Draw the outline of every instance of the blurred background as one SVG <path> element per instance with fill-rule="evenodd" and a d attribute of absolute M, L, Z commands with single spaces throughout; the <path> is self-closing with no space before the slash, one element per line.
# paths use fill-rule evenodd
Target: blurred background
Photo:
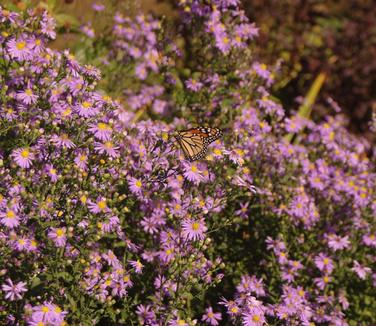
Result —
<path fill-rule="evenodd" d="M 315 82 L 319 91 L 314 103 L 313 116 L 319 118 L 341 109 L 347 120 L 347 128 L 355 134 L 362 135 L 374 143 L 376 134 L 371 132 L 372 114 L 376 114 L 376 0 L 340 0 L 332 1 L 318 0 L 314 1 L 300 0 L 243 0 L 243 7 L 250 18 L 260 29 L 260 37 L 256 40 L 255 53 L 259 60 L 269 65 L 280 64 L 280 70 L 273 88 L 274 95 L 281 101 L 287 111 L 293 111 L 298 109 L 299 104 Z M 168 0 L 124 0 L 120 1 L 108 0 L 97 1 L 87 0 L 57 0 L 29 1 L 7 0 L 7 4 L 12 3 L 14 7 L 21 9 L 31 6 L 45 7 L 54 12 L 59 28 L 60 35 L 52 46 L 59 49 L 74 48 L 79 39 L 79 27 L 89 22 L 97 34 L 106 29 L 115 12 L 119 11 L 129 16 L 143 12 L 152 14 L 163 19 L 163 16 L 176 17 L 176 1 Z M 92 10 L 93 4 L 104 5 L 106 9 L 99 13 Z"/>

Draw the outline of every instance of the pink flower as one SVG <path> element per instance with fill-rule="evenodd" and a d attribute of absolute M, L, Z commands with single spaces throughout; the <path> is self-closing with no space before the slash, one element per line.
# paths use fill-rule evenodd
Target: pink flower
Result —
<path fill-rule="evenodd" d="M 220 321 L 222 318 L 221 313 L 219 313 L 213 312 L 213 311 L 212 307 L 208 307 L 207 309 L 206 307 L 205 313 L 202 318 L 203 321 L 210 325 L 215 326 L 219 324 L 218 321 Z"/>
<path fill-rule="evenodd" d="M 192 90 L 190 91 L 196 92 L 200 90 L 203 86 L 204 85 L 200 82 L 196 80 L 191 78 L 185 82 L 187 89 Z"/>
<path fill-rule="evenodd" d="M 67 238 L 66 233 L 66 228 L 64 227 L 60 228 L 51 228 L 51 229 L 48 233 L 48 237 L 55 243 L 56 247 L 64 247 L 66 243 Z"/>
<path fill-rule="evenodd" d="M 83 170 L 85 170 L 87 169 L 88 159 L 88 154 L 86 152 L 82 151 L 80 151 L 79 153 L 78 151 L 76 158 L 75 156 L 74 162 L 77 166 L 79 168 Z"/>
<path fill-rule="evenodd" d="M 106 154 L 111 157 L 114 158 L 118 157 L 119 155 L 118 151 L 118 147 L 115 145 L 110 141 L 106 141 L 105 143 L 95 142 L 94 145 L 95 150 L 100 154 Z"/>
<path fill-rule="evenodd" d="M 196 184 L 198 184 L 202 179 L 202 175 L 200 170 L 198 169 L 197 164 L 193 163 L 187 163 L 185 164 L 184 165 L 184 174 L 183 174 L 186 179 Z"/>
<path fill-rule="evenodd" d="M 49 302 L 44 302 L 43 304 L 32 308 L 32 310 L 31 321 L 37 323 L 34 325 L 38 325 L 38 322 L 42 322 L 51 324 L 52 325 L 60 325 L 64 320 L 64 318 L 67 313 L 68 312 L 62 311 L 62 309 L 56 305 Z"/>
<path fill-rule="evenodd" d="M 329 248 L 333 249 L 334 251 L 341 250 L 348 248 L 350 246 L 350 242 L 348 239 L 349 237 L 347 236 L 341 237 L 337 235 L 333 234 L 330 234 L 328 237 L 328 244 Z"/>
<path fill-rule="evenodd" d="M 26 283 L 24 282 L 20 282 L 16 284 L 14 284 L 12 280 L 9 277 L 6 281 L 7 283 L 2 284 L 2 289 L 5 293 L 5 299 L 9 299 L 11 301 L 22 299 L 23 293 L 23 292 L 27 292 Z"/>
<path fill-rule="evenodd" d="M 20 222 L 20 219 L 18 215 L 17 216 L 17 211 L 15 208 L 11 208 L 9 209 L 8 209 L 4 212 L 0 212 L 0 222 L 4 225 L 9 228 L 14 228 L 18 226 Z"/>
<path fill-rule="evenodd" d="M 88 202 L 88 206 L 91 213 L 97 214 L 102 213 L 106 213 L 111 211 L 108 207 L 107 205 L 106 198 L 102 197 L 99 197 L 95 203 L 91 201 Z"/>
<path fill-rule="evenodd" d="M 108 141 L 111 139 L 112 129 L 109 125 L 103 122 L 100 122 L 96 124 L 90 124 L 89 127 L 90 127 L 88 130 L 93 133 L 94 133 L 94 136 L 99 139 L 104 141 Z"/>
<path fill-rule="evenodd" d="M 129 260 L 130 265 L 134 268 L 135 272 L 138 274 L 142 273 L 142 270 L 144 266 L 140 261 L 140 260 L 135 261 L 131 260 L 130 262 Z"/>
<path fill-rule="evenodd" d="M 7 49 L 11 57 L 15 59 L 22 60 L 26 60 L 30 58 L 30 48 L 28 42 L 28 40 L 22 37 L 21 37 L 17 39 L 15 37 L 13 38 L 7 42 Z"/>
<path fill-rule="evenodd" d="M 35 157 L 33 153 L 31 152 L 29 148 L 20 148 L 13 151 L 11 156 L 12 156 L 16 163 L 18 165 L 23 168 L 28 168 L 32 165 L 32 161 Z"/>
<path fill-rule="evenodd" d="M 371 273 L 372 272 L 371 268 L 367 267 L 364 267 L 361 265 L 355 260 L 353 261 L 354 265 L 352 269 L 352 271 L 353 271 L 357 274 L 359 278 L 363 280 L 366 279 L 367 274 Z"/>
<path fill-rule="evenodd" d="M 364 235 L 362 238 L 363 243 L 367 246 L 376 248 L 376 235 L 374 234 L 367 234 L 369 235 Z"/>
<path fill-rule="evenodd" d="M 27 88 L 26 90 L 18 92 L 17 95 L 17 99 L 18 99 L 23 102 L 22 103 L 27 105 L 36 103 L 38 98 L 38 96 L 34 94 L 31 88 Z"/>
<path fill-rule="evenodd" d="M 143 185 L 141 179 L 132 177 L 130 177 L 128 182 L 130 191 L 135 194 L 141 194 L 142 192 L 142 187 Z"/>
<path fill-rule="evenodd" d="M 322 253 L 319 254 L 319 255 L 314 258 L 314 261 L 316 266 L 320 271 L 324 271 L 330 274 L 334 268 L 333 262 L 332 259 L 331 259 Z"/>
<path fill-rule="evenodd" d="M 54 135 L 51 137 L 51 141 L 58 147 L 66 148 L 70 149 L 71 148 L 75 148 L 76 146 L 73 141 L 70 140 L 68 135 L 65 133 L 60 134 L 62 135 Z"/>
<path fill-rule="evenodd" d="M 191 219 L 187 219 L 182 222 L 182 230 L 183 228 L 182 234 L 186 239 L 195 241 L 204 239 L 205 233 L 207 230 L 207 228 L 203 219 L 195 220 Z"/>

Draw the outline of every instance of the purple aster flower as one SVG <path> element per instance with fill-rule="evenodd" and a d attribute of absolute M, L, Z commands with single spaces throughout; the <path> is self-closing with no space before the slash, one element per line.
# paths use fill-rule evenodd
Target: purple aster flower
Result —
<path fill-rule="evenodd" d="M 366 245 L 370 247 L 372 247 L 376 248 L 376 235 L 372 234 L 367 234 L 369 235 L 364 235 L 362 238 L 363 243 Z"/>
<path fill-rule="evenodd" d="M 207 227 L 205 225 L 204 219 L 200 218 L 202 219 L 197 220 L 191 219 L 187 219 L 182 222 L 182 235 L 187 239 L 193 241 L 199 240 L 203 240 L 205 236 L 205 232 L 207 231 Z"/>
<path fill-rule="evenodd" d="M 56 305 L 49 302 L 44 302 L 43 304 L 32 308 L 32 310 L 31 321 L 36 323 L 41 322 L 48 323 L 54 325 L 61 325 L 67 312 L 63 311 L 62 310 L 61 308 Z"/>
<path fill-rule="evenodd" d="M 147 305 L 148 306 L 145 306 L 141 304 L 137 306 L 136 313 L 140 319 L 141 319 L 143 324 L 146 324 L 151 320 L 155 318 L 155 313 L 151 310 L 151 306 Z"/>
<path fill-rule="evenodd" d="M 38 96 L 35 94 L 33 92 L 31 88 L 27 88 L 26 90 L 18 92 L 17 95 L 17 99 L 21 101 L 22 103 L 26 105 L 33 104 L 37 102 Z"/>
<path fill-rule="evenodd" d="M 142 193 L 142 189 L 143 185 L 141 179 L 132 177 L 130 177 L 128 182 L 130 191 L 135 194 L 140 194 Z"/>
<path fill-rule="evenodd" d="M 320 271 L 324 271 L 330 274 L 333 271 L 334 267 L 332 259 L 326 256 L 325 254 L 321 253 L 319 255 L 314 258 L 314 261 L 316 266 Z"/>
<path fill-rule="evenodd" d="M 340 236 L 334 234 L 330 234 L 328 237 L 328 244 L 329 248 L 333 249 L 334 251 L 346 249 L 350 247 L 350 241 L 348 240 L 349 236 L 340 237 Z"/>
<path fill-rule="evenodd" d="M 100 154 L 105 154 L 113 158 L 119 157 L 118 148 L 114 143 L 110 141 L 106 141 L 105 143 L 95 142 L 94 145 L 95 150 Z"/>
<path fill-rule="evenodd" d="M 93 10 L 98 11 L 96 12 L 100 12 L 104 10 L 105 8 L 105 6 L 101 3 L 93 3 L 92 6 Z"/>
<path fill-rule="evenodd" d="M 16 284 L 14 284 L 12 280 L 8 278 L 1 288 L 5 293 L 5 299 L 9 299 L 11 301 L 22 299 L 24 291 L 25 292 L 27 292 L 26 283 L 27 282 L 20 282 Z"/>
<path fill-rule="evenodd" d="M 248 210 L 249 202 L 244 202 L 246 203 L 240 203 L 240 208 L 236 211 L 235 212 L 236 215 L 243 218 L 247 218 L 248 216 Z"/>
<path fill-rule="evenodd" d="M 56 35 L 55 28 L 56 24 L 54 18 L 49 15 L 47 11 L 44 11 L 42 18 L 43 16 L 43 18 L 41 22 L 41 30 L 43 34 L 52 39 L 55 39 Z"/>
<path fill-rule="evenodd" d="M 74 160 L 74 162 L 77 166 L 79 168 L 83 170 L 85 170 L 87 169 L 88 161 L 88 155 L 86 151 L 79 151 L 76 156 Z"/>
<path fill-rule="evenodd" d="M 4 212 L 0 212 L 0 219 L 1 224 L 2 224 L 9 228 L 13 228 L 17 227 L 20 223 L 20 219 L 18 215 L 17 216 L 17 211 L 15 208 L 12 208 L 8 209 Z"/>
<path fill-rule="evenodd" d="M 142 273 L 142 270 L 144 266 L 140 261 L 140 260 L 135 261 L 131 260 L 130 262 L 129 260 L 130 265 L 134 268 L 135 272 L 138 274 Z"/>
<path fill-rule="evenodd" d="M 102 213 L 106 213 L 111 211 L 108 207 L 106 198 L 102 197 L 99 197 L 95 203 L 91 201 L 88 201 L 88 207 L 91 213 L 97 214 Z"/>
<path fill-rule="evenodd" d="M 355 260 L 353 262 L 352 272 L 353 271 L 357 274 L 359 278 L 363 280 L 366 279 L 367 275 L 368 274 L 372 272 L 371 268 L 367 267 L 365 267 L 361 265 Z"/>
<path fill-rule="evenodd" d="M 56 170 L 53 166 L 52 164 L 47 164 L 45 168 L 45 170 L 47 174 L 50 178 L 50 179 L 52 182 L 56 182 L 58 179 L 58 175 Z"/>
<path fill-rule="evenodd" d="M 261 308 L 257 307 L 252 307 L 242 314 L 242 325 L 247 326 L 258 326 L 265 325 L 266 321 L 265 317 L 264 312 Z"/>
<path fill-rule="evenodd" d="M 20 148 L 13 151 L 11 156 L 12 156 L 16 163 L 18 165 L 23 168 L 28 168 L 32 165 L 32 161 L 35 157 L 33 152 L 28 148 Z"/>
<path fill-rule="evenodd" d="M 109 141 L 111 138 L 112 132 L 112 128 L 107 124 L 103 122 L 100 122 L 96 124 L 90 124 L 89 127 L 90 127 L 88 130 L 93 133 L 94 133 L 94 136 L 99 139 L 105 141 Z"/>
<path fill-rule="evenodd" d="M 19 38 L 14 38 L 10 39 L 7 43 L 7 49 L 11 57 L 15 59 L 22 60 L 28 60 L 30 57 L 30 45 L 28 41 L 25 37 L 21 37 Z"/>
<path fill-rule="evenodd" d="M 229 52 L 231 48 L 231 42 L 228 36 L 224 31 L 223 33 L 222 33 L 215 35 L 216 46 L 223 54 L 227 55 Z"/>
<path fill-rule="evenodd" d="M 314 283 L 316 284 L 319 289 L 323 290 L 331 280 L 331 277 L 327 275 L 324 275 L 324 276 L 317 278 L 314 279 Z"/>
<path fill-rule="evenodd" d="M 58 147 L 66 148 L 70 149 L 71 148 L 75 148 L 76 146 L 73 141 L 70 140 L 69 137 L 66 133 L 62 133 L 61 135 L 52 135 L 51 140 L 51 142 L 55 144 Z"/>
<path fill-rule="evenodd" d="M 51 228 L 49 232 L 48 233 L 48 237 L 53 241 L 57 248 L 58 247 L 64 247 L 66 243 L 67 238 L 66 233 L 66 228 L 64 227 L 60 228 Z"/>
<path fill-rule="evenodd" d="M 19 251 L 23 251 L 24 250 L 29 251 L 30 245 L 30 240 L 28 238 L 22 237 L 16 240 L 14 244 L 15 249 Z"/>
<path fill-rule="evenodd" d="M 205 313 L 202 318 L 202 322 L 203 321 L 210 325 L 214 326 L 219 325 L 218 320 L 219 322 L 222 318 L 221 313 L 215 312 L 214 313 L 212 307 L 208 307 L 207 309 L 206 307 Z"/>
<path fill-rule="evenodd" d="M 203 86 L 204 85 L 200 82 L 196 80 L 191 78 L 185 82 L 186 88 L 194 92 L 196 92 L 200 90 Z"/>
<path fill-rule="evenodd" d="M 186 179 L 196 184 L 197 184 L 202 180 L 202 176 L 200 171 L 198 168 L 196 163 L 185 163 L 184 166 L 184 174 L 183 174 Z"/>
<path fill-rule="evenodd" d="M 135 73 L 136 77 L 137 77 L 141 80 L 145 80 L 147 77 L 148 76 L 148 72 L 145 64 L 140 64 L 135 67 Z"/>
<path fill-rule="evenodd" d="M 80 104 L 75 106 L 75 109 L 80 116 L 85 117 L 92 117 L 98 114 L 99 113 L 99 109 L 93 105 L 93 103 L 87 100 L 85 100 Z"/>

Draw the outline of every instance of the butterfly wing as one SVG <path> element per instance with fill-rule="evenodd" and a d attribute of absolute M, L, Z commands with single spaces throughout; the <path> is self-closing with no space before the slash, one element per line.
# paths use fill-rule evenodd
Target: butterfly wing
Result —
<path fill-rule="evenodd" d="M 198 134 L 192 133 L 189 131 L 178 132 L 177 140 L 186 158 L 190 161 L 194 161 L 203 158 L 205 155 L 207 150 L 207 146 L 204 142 L 202 137 Z"/>
<path fill-rule="evenodd" d="M 201 159 L 205 157 L 207 150 L 207 146 L 212 142 L 221 137 L 222 133 L 218 128 L 211 128 L 200 127 L 196 128 L 193 128 L 183 131 L 177 133 L 176 139 L 183 151 L 185 156 L 188 160 L 193 161 Z"/>

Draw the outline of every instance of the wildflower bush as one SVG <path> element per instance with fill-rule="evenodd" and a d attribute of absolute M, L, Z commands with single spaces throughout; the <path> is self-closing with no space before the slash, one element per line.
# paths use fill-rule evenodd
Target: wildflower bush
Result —
<path fill-rule="evenodd" d="M 364 154 L 371 145 L 347 133 L 341 116 L 328 116 L 322 121 L 313 122 L 298 114 L 286 116 L 283 108 L 269 92 L 276 75 L 253 57 L 258 28 L 247 19 L 237 1 L 180 1 L 178 25 L 141 15 L 131 18 L 117 12 L 108 34 L 82 28 L 83 35 L 80 62 L 67 50 L 60 52 L 49 48 L 48 42 L 56 37 L 53 17 L 34 9 L 17 13 L 0 8 L 0 90 L 0 175 L 0 319 L 3 324 L 18 325 L 265 325 L 370 325 L 376 322 L 375 226 L 374 219 L 376 211 L 374 162 Z M 175 132 L 199 124 L 220 127 L 225 135 L 210 146 L 206 159 L 194 162 L 186 161 L 173 137 Z M 106 10 L 103 6 L 95 5 L 94 10 Z"/>

